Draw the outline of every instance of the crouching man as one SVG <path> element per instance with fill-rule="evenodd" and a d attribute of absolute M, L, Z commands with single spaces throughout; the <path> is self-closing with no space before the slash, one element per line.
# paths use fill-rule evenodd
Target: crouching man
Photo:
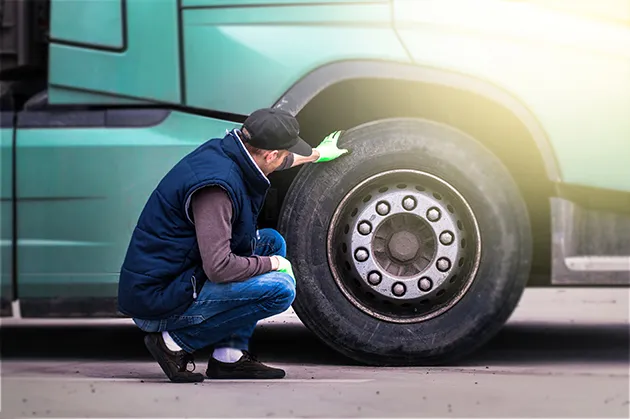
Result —
<path fill-rule="evenodd" d="M 292 115 L 277 109 L 261 109 L 251 114 L 240 129 L 231 130 L 222 138 L 209 140 L 179 161 L 164 177 L 150 196 L 134 229 L 120 275 L 118 291 L 119 310 L 132 318 L 137 326 L 146 333 L 144 344 L 170 380 L 174 382 L 201 382 L 206 377 L 212 379 L 275 379 L 285 377 L 285 371 L 262 364 L 249 352 L 249 342 L 257 322 L 287 310 L 295 299 L 296 285 L 291 264 L 287 259 L 284 239 L 277 231 L 269 229 L 257 230 L 256 222 L 270 184 L 268 177 L 270 173 L 307 163 L 330 161 L 348 152 L 337 148 L 338 132 L 329 135 L 315 150 L 299 137 L 299 124 Z M 205 347 L 214 349 L 204 374 L 194 372 L 194 352 Z M 193 372 L 187 369 L 192 362 Z"/>

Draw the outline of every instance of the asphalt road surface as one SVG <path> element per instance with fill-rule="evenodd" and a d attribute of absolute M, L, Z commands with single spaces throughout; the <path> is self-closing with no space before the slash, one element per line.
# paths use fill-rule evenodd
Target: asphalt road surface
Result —
<path fill-rule="evenodd" d="M 18 326 L 12 321 L 2 321 L 1 417 L 394 417 L 630 417 L 629 394 L 629 293 L 627 289 L 565 290 L 531 290 L 527 291 L 517 310 L 503 330 L 489 345 L 459 365 L 436 368 L 374 368 L 357 365 L 327 348 L 288 313 L 261 323 L 255 334 L 253 348 L 262 360 L 287 369 L 287 378 L 278 381 L 206 382 L 199 384 L 170 384 L 144 348 L 141 333 L 128 322 L 64 323 Z M 196 370 L 205 370 L 205 362 L 199 359 Z"/>

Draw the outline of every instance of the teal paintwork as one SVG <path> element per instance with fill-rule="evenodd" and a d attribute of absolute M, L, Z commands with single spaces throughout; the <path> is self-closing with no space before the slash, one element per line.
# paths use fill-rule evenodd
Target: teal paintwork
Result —
<path fill-rule="evenodd" d="M 388 4 L 390 0 L 372 0 L 368 1 L 364 0 L 182 0 L 182 7 L 198 7 L 202 6 L 217 7 L 227 6 L 236 7 L 240 7 L 254 5 L 254 6 L 273 5 L 281 5 L 285 4 L 290 5 L 302 5 L 317 4 L 324 5 L 344 3 L 347 4 L 358 3 L 383 3 Z"/>
<path fill-rule="evenodd" d="M 110 105 L 150 105 L 153 103 L 146 100 L 122 98 L 123 97 L 107 94 L 102 94 L 83 91 L 77 91 L 60 88 L 51 85 L 48 90 L 48 94 L 50 98 L 54 98 L 54 103 L 71 104 L 87 104 Z"/>
<path fill-rule="evenodd" d="M 52 43 L 50 47 L 49 82 L 58 87 L 68 87 L 74 90 L 82 89 L 140 99 L 178 103 L 181 99 L 180 95 L 179 62 L 177 18 L 177 0 L 126 0 L 127 12 L 128 50 L 120 53 L 83 48 Z M 85 103 L 83 97 L 78 97 L 75 101 L 70 93 L 59 97 L 56 90 L 49 94 L 50 103 Z M 51 0 L 52 12 L 63 3 L 67 0 Z M 85 2 L 87 7 L 100 2 Z M 52 32 L 56 31 L 57 27 L 51 27 Z"/>
<path fill-rule="evenodd" d="M 123 48 L 123 40 L 122 0 L 93 1 L 77 0 L 56 1 L 51 9 L 51 37 L 56 40 L 93 44 L 103 47 L 112 48 Z"/>
<path fill-rule="evenodd" d="M 12 227 L 13 223 L 12 200 L 12 174 L 13 166 L 12 153 L 13 129 L 9 128 L 1 128 L 0 131 L 0 298 L 11 298 L 12 286 Z"/>
<path fill-rule="evenodd" d="M 185 154 L 209 138 L 220 136 L 236 125 L 226 122 L 174 112 L 162 123 L 152 128 L 88 129 L 29 129 L 19 130 L 17 139 L 18 213 L 19 240 L 18 245 L 18 292 L 21 298 L 36 297 L 115 297 L 118 274 L 131 233 L 146 199 L 163 175 Z"/>
<path fill-rule="evenodd" d="M 247 114 L 261 107 L 269 106 L 297 81 L 316 68 L 330 62 L 347 59 L 380 59 L 404 62 L 409 61 L 393 30 L 388 25 L 391 19 L 390 6 L 385 3 L 379 4 L 302 6 L 253 8 L 195 9 L 184 11 L 184 32 L 188 105 L 241 114 Z"/>

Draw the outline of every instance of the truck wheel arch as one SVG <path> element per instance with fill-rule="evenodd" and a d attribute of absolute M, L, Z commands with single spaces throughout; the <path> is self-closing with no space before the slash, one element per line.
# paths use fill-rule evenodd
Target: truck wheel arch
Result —
<path fill-rule="evenodd" d="M 438 85 L 457 89 L 483 97 L 496 103 L 510 112 L 526 127 L 542 157 L 547 178 L 553 182 L 561 182 L 561 174 L 556 157 L 545 130 L 540 122 L 526 105 L 513 95 L 488 81 L 448 70 L 403 63 L 365 60 L 349 60 L 329 63 L 319 67 L 309 73 L 295 83 L 274 103 L 273 107 L 286 110 L 296 115 L 312 100 L 326 89 L 338 83 L 355 79 L 380 79 L 395 80 Z"/>

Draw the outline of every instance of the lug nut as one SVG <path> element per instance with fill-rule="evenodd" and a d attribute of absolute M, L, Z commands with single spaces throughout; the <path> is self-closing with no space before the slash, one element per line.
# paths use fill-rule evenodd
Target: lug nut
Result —
<path fill-rule="evenodd" d="M 440 242 L 444 245 L 449 245 L 453 242 L 454 238 L 453 234 L 447 231 L 444 231 L 440 236 Z"/>
<path fill-rule="evenodd" d="M 376 209 L 377 213 L 383 216 L 388 214 L 390 210 L 390 207 L 388 203 L 384 202 L 380 202 L 379 204 L 378 202 Z"/>
<path fill-rule="evenodd" d="M 392 291 L 394 295 L 399 297 L 405 294 L 406 290 L 405 284 L 398 282 L 392 287 Z"/>
<path fill-rule="evenodd" d="M 440 210 L 434 207 L 427 211 L 427 218 L 431 221 L 433 222 L 438 221 L 441 216 Z"/>
<path fill-rule="evenodd" d="M 437 268 L 442 272 L 446 272 L 449 268 L 450 270 L 451 263 L 447 258 L 440 258 L 437 262 Z"/>
<path fill-rule="evenodd" d="M 372 229 L 372 227 L 370 223 L 366 221 L 364 221 L 360 223 L 358 227 L 359 232 L 363 235 L 367 235 L 371 233 Z"/>
<path fill-rule="evenodd" d="M 424 277 L 422 278 L 421 278 L 418 284 L 419 287 L 421 291 L 425 292 L 430 291 L 433 285 L 431 279 L 427 278 L 429 277 Z"/>
<path fill-rule="evenodd" d="M 413 210 L 416 206 L 416 200 L 412 197 L 407 197 L 403 200 L 402 204 L 404 209 L 409 211 Z"/>
<path fill-rule="evenodd" d="M 371 272 L 368 276 L 368 282 L 372 285 L 377 285 L 381 282 L 382 278 L 380 273 L 376 272 Z"/>
<path fill-rule="evenodd" d="M 355 255 L 356 260 L 362 262 L 366 261 L 369 257 L 369 254 L 367 250 L 363 248 L 360 248 L 356 250 Z"/>

